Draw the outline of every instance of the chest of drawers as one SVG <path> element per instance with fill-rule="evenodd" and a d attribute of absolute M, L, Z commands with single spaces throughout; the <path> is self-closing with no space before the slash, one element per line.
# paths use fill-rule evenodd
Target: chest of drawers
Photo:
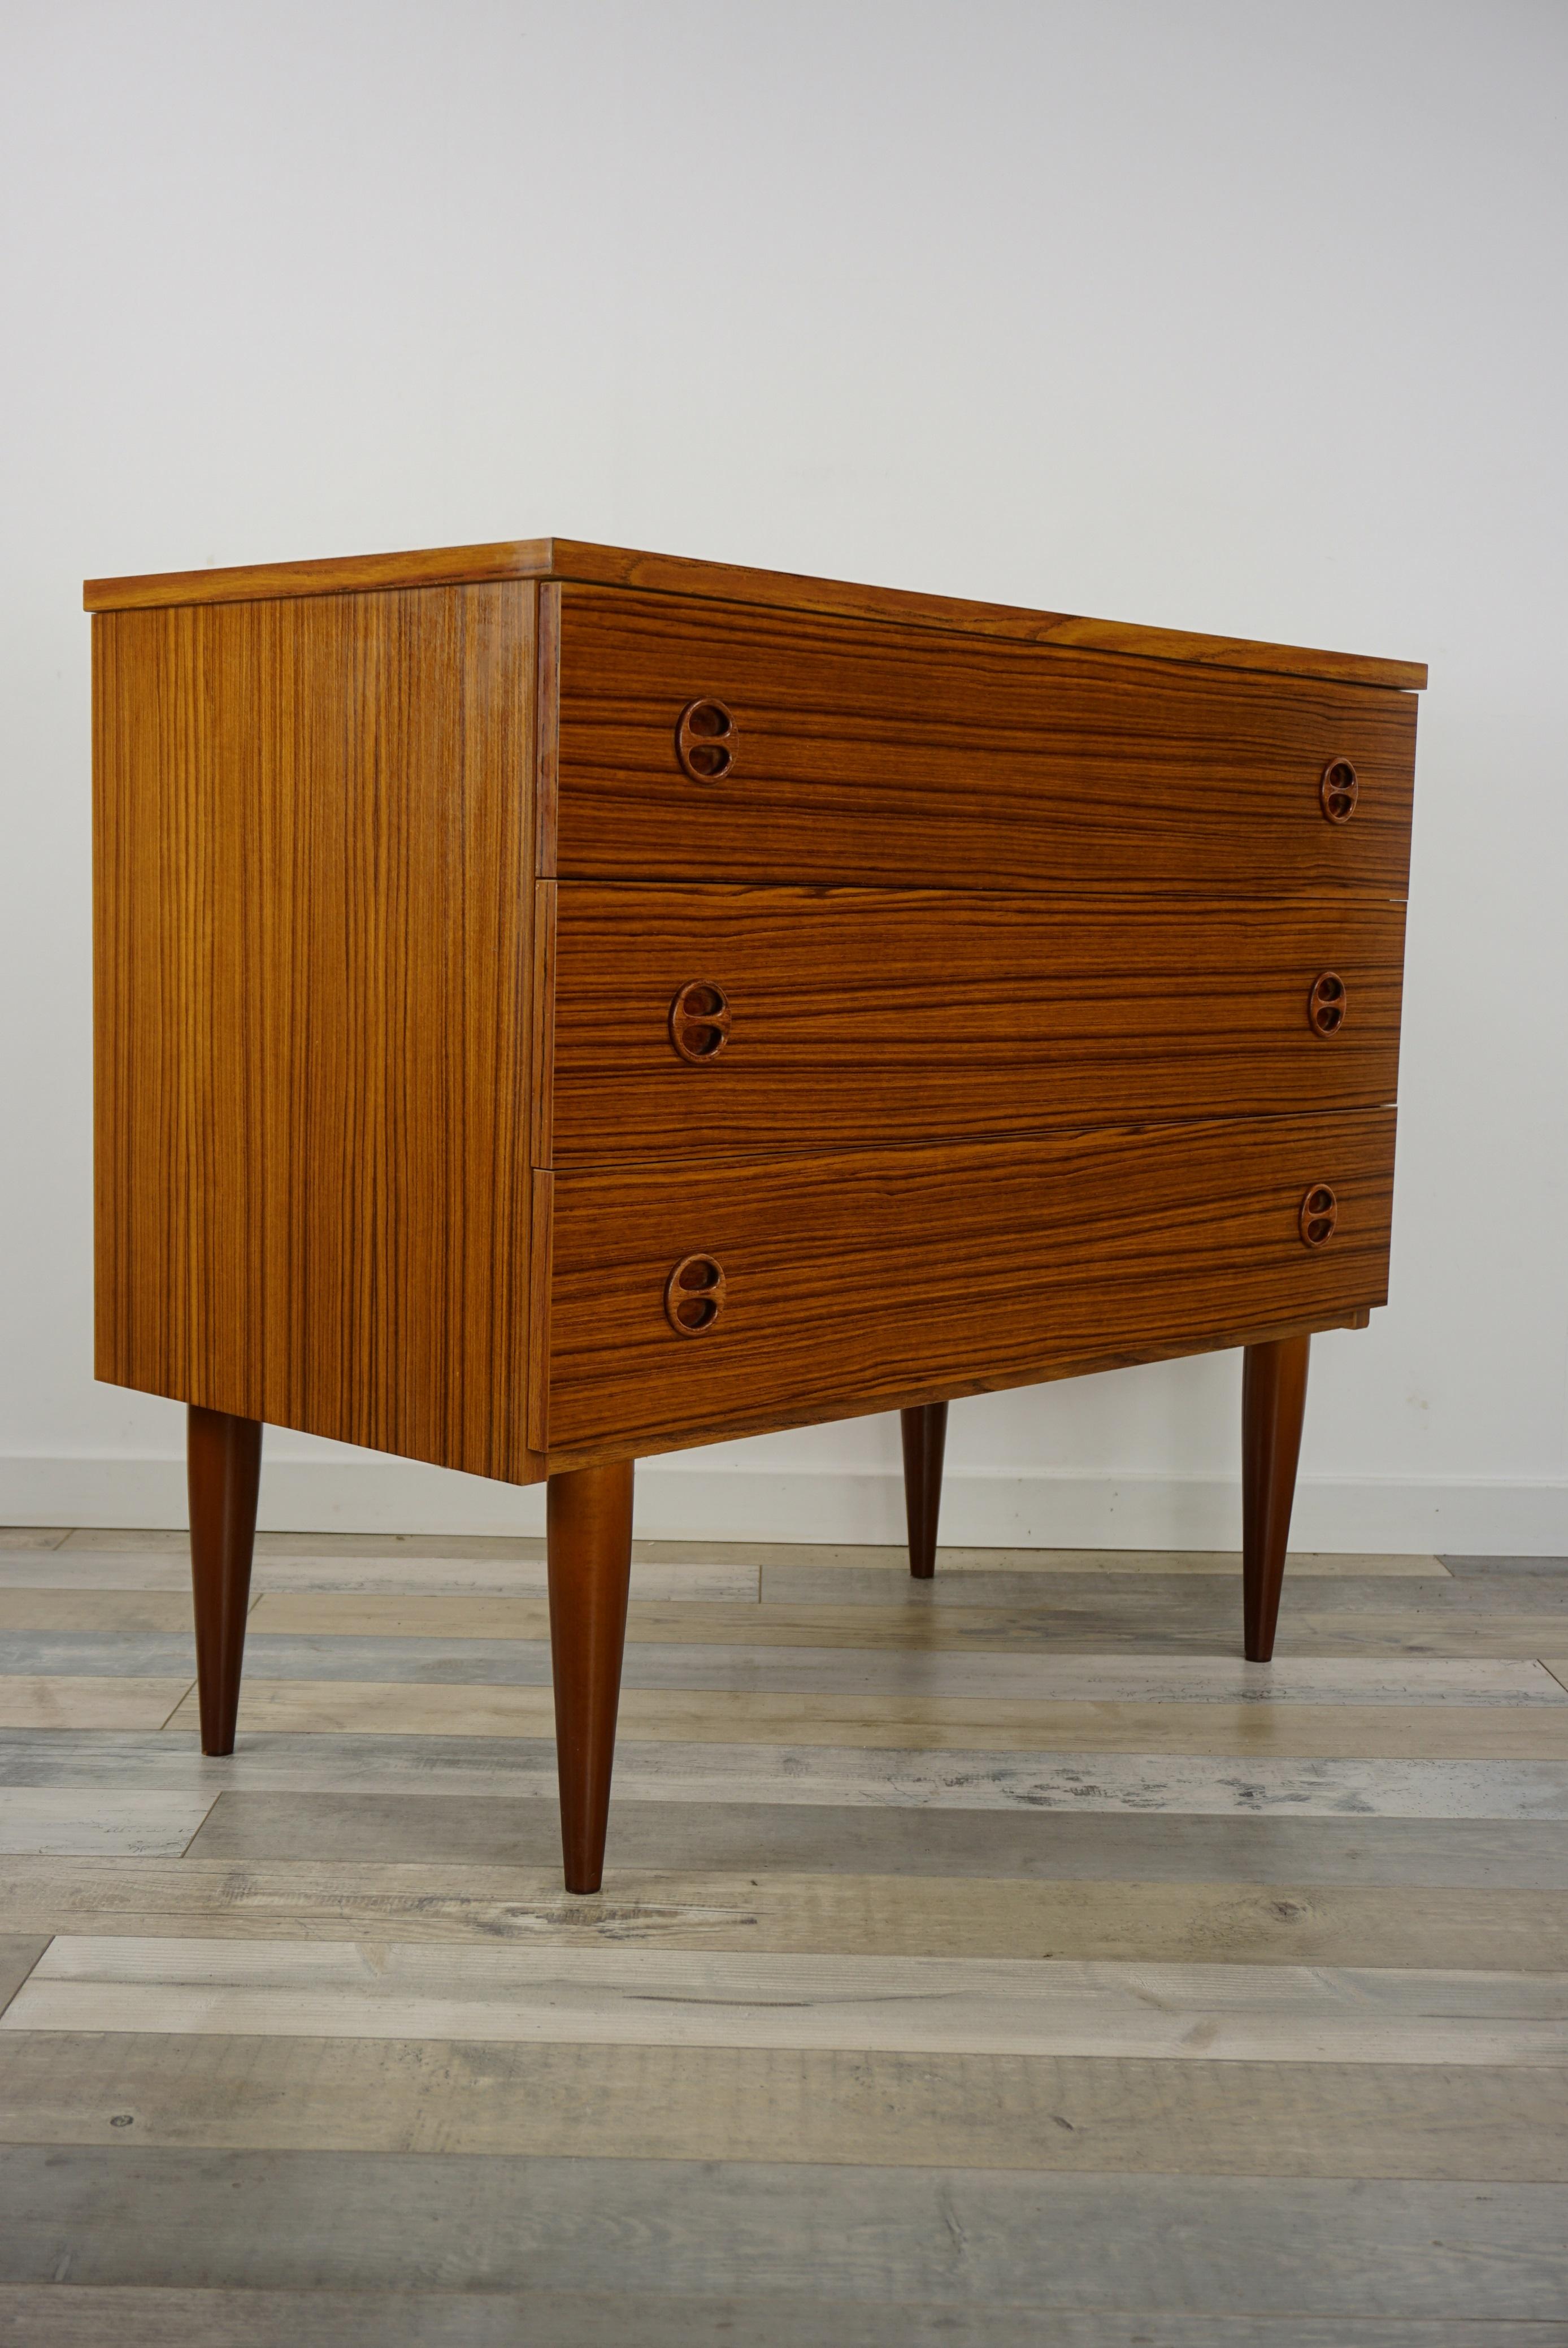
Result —
<path fill-rule="evenodd" d="M 548 541 L 94 582 L 98 1375 L 186 1403 L 203 1749 L 232 1749 L 264 1422 L 522 1484 L 548 1478 L 549 1571 L 567 1882 L 595 1889 L 603 1863 L 638 1455 L 860 1412 L 903 1411 L 913 1570 L 933 1570 L 945 1408 L 951 1396 L 1220 1347 L 1243 1346 L 1243 1634 L 1249 1656 L 1271 1653 L 1314 1330 L 1361 1326 L 1387 1296 L 1402 949 L 1419 668 Z"/>

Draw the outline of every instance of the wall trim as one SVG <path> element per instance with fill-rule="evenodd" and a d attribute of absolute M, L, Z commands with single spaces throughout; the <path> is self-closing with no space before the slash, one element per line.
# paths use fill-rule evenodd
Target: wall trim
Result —
<path fill-rule="evenodd" d="M 945 1541 L 976 1547 L 1239 1549 L 1239 1481 L 1227 1476 L 954 1467 L 946 1478 L 941 1529 Z M 1316 1552 L 1568 1556 L 1568 1478 L 1303 1478 L 1298 1489 L 1291 1546 Z M 648 1538 L 891 1543 L 903 1539 L 902 1480 L 895 1468 L 698 1466 L 689 1456 L 648 1461 L 638 1475 L 637 1532 Z M 543 1488 L 523 1489 L 377 1455 L 273 1459 L 263 1465 L 261 1523 L 273 1530 L 511 1534 L 543 1531 Z M 184 1463 L 170 1457 L 0 1457 L 0 1524 L 150 1528 L 184 1524 Z"/>

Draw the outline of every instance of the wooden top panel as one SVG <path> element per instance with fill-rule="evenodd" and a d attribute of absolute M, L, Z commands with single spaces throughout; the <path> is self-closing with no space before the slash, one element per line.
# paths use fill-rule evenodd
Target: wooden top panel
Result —
<path fill-rule="evenodd" d="M 317 595 L 508 579 L 552 579 L 777 607 L 1181 662 L 1329 678 L 1419 690 L 1427 682 L 1427 667 L 1419 663 L 1210 636 L 1064 614 L 546 538 L 476 546 L 245 566 L 86 582 L 83 605 L 96 612 Z"/>

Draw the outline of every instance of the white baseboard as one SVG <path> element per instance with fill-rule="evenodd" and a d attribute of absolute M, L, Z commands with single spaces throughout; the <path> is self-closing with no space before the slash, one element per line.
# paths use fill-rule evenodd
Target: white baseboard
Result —
<path fill-rule="evenodd" d="M 965 1469 L 954 1465 L 944 1480 L 942 1540 L 959 1546 L 1202 1550 L 1240 1548 L 1239 1485 L 1226 1477 Z M 1568 1556 L 1568 1480 L 1304 1478 L 1298 1488 L 1291 1545 L 1302 1551 Z M 651 1539 L 896 1543 L 903 1535 L 902 1479 L 895 1468 L 779 1468 L 696 1465 L 692 1456 L 650 1461 L 638 1471 L 637 1532 Z M 260 1522 L 273 1530 L 509 1534 L 542 1532 L 544 1494 L 378 1456 L 274 1459 L 264 1465 Z M 181 1526 L 185 1519 L 184 1468 L 178 1458 L 92 1457 L 0 1458 L 0 1524 L 138 1528 Z"/>

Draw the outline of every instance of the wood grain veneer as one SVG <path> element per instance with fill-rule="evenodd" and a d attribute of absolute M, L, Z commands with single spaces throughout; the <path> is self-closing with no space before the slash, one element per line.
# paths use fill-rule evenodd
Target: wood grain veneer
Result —
<path fill-rule="evenodd" d="M 86 609 L 101 611 L 319 595 L 511 579 L 566 581 L 902 623 L 905 625 L 1143 654 L 1148 657 L 1284 674 L 1355 678 L 1366 683 L 1419 690 L 1428 681 L 1423 664 L 1105 621 L 958 598 L 824 580 L 755 567 L 709 562 L 548 537 L 474 546 L 189 571 L 89 581 L 83 586 Z"/>
<path fill-rule="evenodd" d="M 1323 1326 L 1386 1300 L 1395 1120 L 1390 1110 L 1315 1117 L 1224 1121 L 779 1159 L 556 1170 L 548 1433 L 552 1452 L 613 1442 L 635 1449 L 678 1426 L 685 1440 L 779 1423 L 834 1397 L 866 1411 L 1050 1375 L 1053 1363 L 1156 1353 L 1171 1339 L 1295 1321 Z M 686 1342 L 671 1334 L 663 1307 L 665 1282 L 677 1260 L 696 1251 L 714 1256 L 727 1274 L 726 1307 L 709 1332 Z M 1316 1251 L 1302 1246 L 1296 1223 L 1302 1193 L 1315 1180 L 1332 1180 L 1341 1209 L 1335 1241 Z"/>
<path fill-rule="evenodd" d="M 1360 685 L 1227 673 L 1136 658 L 953 636 L 921 636 L 881 624 L 570 585 L 561 589 L 559 809 L 555 870 L 561 877 L 845 882 L 961 887 L 1274 890 L 1352 886 L 1401 895 L 1408 879 L 1417 703 L 1410 695 Z M 738 754 L 721 778 L 695 780 L 672 752 L 682 709 L 706 695 L 721 699 L 738 723 Z M 1350 758 L 1359 778 L 1354 821 L 1326 821 L 1320 784 L 1326 765 Z"/>
<path fill-rule="evenodd" d="M 1261 1114 L 1382 1105 L 1397 1092 L 1404 906 L 1342 890 L 1267 898 L 1168 896 L 1113 901 L 1098 895 L 598 884 L 542 884 L 538 934 L 552 934 L 555 1039 L 552 1145 L 554 1163 L 798 1149 L 1022 1132 L 1091 1120 Z M 729 1031 L 715 1057 L 692 1063 L 671 1046 L 670 1004 L 688 981 L 717 983 L 728 1000 Z M 1313 983 L 1326 968 L 1339 973 L 1350 1008 L 1332 1037 L 1315 1034 L 1308 1014 Z"/>
<path fill-rule="evenodd" d="M 95 621 L 95 792 L 98 1375 L 217 1410 L 518 1481 L 542 1474 L 524 1444 L 530 1316 L 530 1134 L 534 589 L 521 582 L 114 613 Z"/>

